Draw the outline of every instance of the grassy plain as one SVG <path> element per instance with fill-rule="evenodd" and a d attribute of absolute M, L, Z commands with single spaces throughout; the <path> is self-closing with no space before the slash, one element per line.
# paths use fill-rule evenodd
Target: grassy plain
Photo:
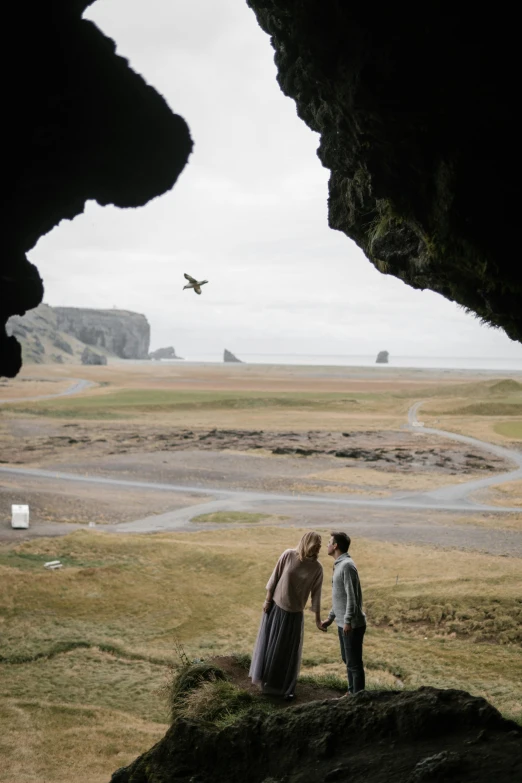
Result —
<path fill-rule="evenodd" d="M 522 439 L 522 382 L 512 379 L 495 380 L 472 384 L 464 384 L 453 388 L 449 386 L 429 391 L 422 409 L 422 417 L 427 426 L 432 426 L 489 441 L 504 444 L 508 441 Z"/>
<path fill-rule="evenodd" d="M 8 382 L 0 388 L 0 400 L 19 396 L 20 403 L 3 405 L 3 410 L 22 416 L 45 417 L 56 419 L 97 421 L 110 420 L 145 421 L 161 420 L 173 426 L 214 427 L 245 427 L 327 429 L 351 424 L 371 430 L 397 428 L 404 422 L 411 399 L 417 399 L 425 393 L 434 394 L 447 386 L 456 387 L 454 378 L 445 382 L 437 373 L 374 368 L 364 371 L 335 367 L 287 367 L 256 365 L 162 365 L 118 363 L 100 367 L 47 366 L 36 371 L 34 367 L 25 367 L 19 379 Z M 60 383 L 60 391 L 65 380 L 79 375 L 99 385 L 85 394 L 24 403 L 20 389 L 33 395 L 42 394 L 40 375 Z"/>
<path fill-rule="evenodd" d="M 39 539 L 0 549 L 1 711 L 10 731 L 1 738 L 4 761 L 0 774 L 1 783 L 74 780 L 79 774 L 90 783 L 106 781 L 108 773 L 151 745 L 163 732 L 168 719 L 168 704 L 162 695 L 172 671 L 176 644 L 181 643 L 191 659 L 235 652 L 251 653 L 260 616 L 265 583 L 281 550 L 298 542 L 303 530 L 237 526 L 213 531 L 150 536 L 125 536 L 83 531 L 56 539 Z M 486 697 L 507 715 L 522 720 L 522 597 L 520 593 L 522 562 L 516 559 L 358 540 L 352 552 L 362 574 L 370 626 L 366 646 L 369 687 L 403 688 L 424 685 L 462 688 Z M 319 634 L 307 612 L 303 674 L 343 674 L 334 633 Z M 42 562 L 59 557 L 66 566 L 59 572 L 46 572 Z M 322 556 L 326 576 L 324 605 L 328 603 L 328 577 L 332 562 Z"/>
<path fill-rule="evenodd" d="M 191 659 L 251 652 L 257 630 L 266 581 L 281 550 L 298 542 L 302 529 L 264 526 L 265 515 L 219 512 L 198 522 L 233 523 L 219 530 L 133 536 L 84 530 L 71 535 L 0 545 L 0 753 L 0 783 L 106 783 L 111 772 L 151 746 L 165 732 L 169 711 L 166 691 L 179 643 Z M 18 396 L 20 403 L 3 405 L 0 427 L 13 424 L 9 438 L 49 432 L 53 426 L 82 422 L 94 431 L 108 424 L 171 427 L 290 430 L 399 430 L 413 401 L 426 400 L 420 416 L 429 425 L 504 443 L 522 437 L 522 388 L 514 381 L 413 371 L 349 371 L 345 368 L 218 367 L 130 365 L 116 364 L 101 368 L 24 368 L 22 379 L 0 385 L 0 400 Z M 352 551 L 361 573 L 370 625 L 365 645 L 369 687 L 401 689 L 426 685 L 461 688 L 486 697 L 506 715 L 522 721 L 522 560 L 461 551 L 356 539 Z M 377 472 L 367 467 L 342 467 L 310 473 L 329 492 L 350 482 L 361 485 L 373 481 L 376 495 L 407 488 L 425 489 L 462 478 Z M 303 668 L 304 676 L 344 676 L 335 633 L 319 634 L 307 612 Z M 24 398 L 65 389 L 69 380 L 79 375 L 100 384 L 82 396 L 30 401 Z M 519 485 L 494 489 L 510 502 L 519 497 Z M 61 571 L 47 572 L 42 564 L 57 557 L 65 564 Z M 323 552 L 326 606 L 331 563 Z M 520 518 L 506 516 L 505 527 L 520 531 Z"/>

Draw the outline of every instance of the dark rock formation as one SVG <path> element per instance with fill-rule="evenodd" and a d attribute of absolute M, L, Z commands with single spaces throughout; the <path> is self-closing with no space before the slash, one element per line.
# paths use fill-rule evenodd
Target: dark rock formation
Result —
<path fill-rule="evenodd" d="M 107 357 L 92 351 L 89 347 L 85 347 L 84 351 L 82 353 L 81 357 L 81 361 L 83 365 L 107 365 Z"/>
<path fill-rule="evenodd" d="M 120 358 L 129 359 L 147 359 L 148 355 L 150 339 L 150 326 L 145 316 L 134 312 L 117 310 L 105 310 L 65 307 L 53 308 L 57 318 L 57 325 L 60 330 L 75 337 L 82 342 L 93 347 L 101 347 Z"/>
<path fill-rule="evenodd" d="M 504 720 L 491 705 L 462 691 L 422 688 L 418 691 L 397 693 L 365 691 L 350 699 L 316 702 L 290 708 L 282 713 L 265 717 L 252 712 L 235 725 L 218 731 L 200 724 L 177 720 L 160 742 L 129 766 L 114 773 L 110 783 L 221 783 L 257 783 L 287 780 L 296 783 L 323 783 L 327 781 L 349 781 L 353 783 L 386 783 L 390 781 L 457 780 L 461 783 L 512 783 L 522 777 L 522 730 L 513 722 Z"/>
<path fill-rule="evenodd" d="M 318 154 L 324 166 L 331 170 L 328 205 L 330 226 L 352 237 L 381 272 L 394 275 L 414 287 L 431 289 L 477 313 L 485 322 L 502 327 L 511 338 L 522 342 L 522 276 L 520 263 L 514 259 L 513 228 L 519 224 L 518 171 L 519 129 L 517 114 L 519 30 L 509 13 L 474 14 L 467 2 L 447 7 L 436 0 L 428 0 L 415 10 L 407 3 L 301 0 L 247 0 L 263 29 L 271 35 L 281 90 L 296 101 L 298 114 L 321 138 Z"/>
<path fill-rule="evenodd" d="M 383 364 L 388 363 L 389 359 L 389 352 L 387 351 L 380 351 L 377 356 L 376 361 L 376 363 L 381 363 Z"/>
<path fill-rule="evenodd" d="M 170 346 L 168 347 L 161 348 L 149 353 L 149 359 L 154 360 L 170 359 L 173 360 L 182 360 L 183 358 L 176 355 L 174 347 Z"/>
<path fill-rule="evenodd" d="M 242 363 L 242 361 L 235 356 L 235 355 L 226 349 L 224 351 L 224 362 L 229 362 Z"/>
<path fill-rule="evenodd" d="M 7 336 L 3 329 L 8 317 L 34 309 L 43 299 L 43 284 L 35 266 L 27 260 L 26 254 L 40 238 L 65 218 L 71 219 L 83 211 L 86 199 L 122 207 L 137 207 L 173 187 L 187 160 L 193 145 L 184 119 L 173 114 L 162 97 L 130 68 L 126 60 L 116 55 L 114 42 L 102 34 L 93 23 L 80 17 L 92 0 L 55 0 L 51 2 L 10 3 L 3 9 L 2 22 L 15 46 L 2 46 L 2 72 L 8 75 L 3 86 L 3 106 L 5 114 L 2 219 L 2 258 L 0 272 L 0 374 L 13 377 L 21 367 L 21 348 L 14 335 Z"/>

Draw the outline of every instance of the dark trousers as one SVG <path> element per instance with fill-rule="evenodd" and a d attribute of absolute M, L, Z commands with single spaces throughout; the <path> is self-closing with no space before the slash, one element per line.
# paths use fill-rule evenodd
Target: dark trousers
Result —
<path fill-rule="evenodd" d="M 338 627 L 338 631 L 342 658 L 347 667 L 348 688 L 348 692 L 354 694 L 365 689 L 365 675 L 362 655 L 364 634 L 366 630 L 366 626 L 354 628 L 345 635 L 342 627 Z"/>

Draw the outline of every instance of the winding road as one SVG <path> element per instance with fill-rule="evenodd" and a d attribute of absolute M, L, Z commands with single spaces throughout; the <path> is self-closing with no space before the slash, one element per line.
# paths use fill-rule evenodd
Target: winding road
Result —
<path fill-rule="evenodd" d="M 216 496 L 223 499 L 218 501 L 221 511 L 230 505 L 236 508 L 238 503 L 253 505 L 269 502 L 286 503 L 304 502 L 323 506 L 358 507 L 389 509 L 438 509 L 443 511 L 462 512 L 468 511 L 479 512 L 513 513 L 522 511 L 519 507 L 501 507 L 478 503 L 469 500 L 469 495 L 480 489 L 522 478 L 522 453 L 473 438 L 441 430 L 426 428 L 418 422 L 417 414 L 422 401 L 414 404 L 408 412 L 408 429 L 444 437 L 480 448 L 517 464 L 517 469 L 491 477 L 443 487 L 435 490 L 422 492 L 400 492 L 385 498 L 374 499 L 361 496 L 329 496 L 314 494 L 286 494 L 215 488 L 201 485 L 183 485 L 111 478 L 93 475 L 84 475 L 33 468 L 8 467 L 0 466 L 0 473 L 47 479 L 113 486 L 123 488 L 178 492 Z M 195 511 L 193 505 L 186 513 Z"/>
<path fill-rule="evenodd" d="M 83 392 L 92 387 L 98 385 L 97 383 L 84 379 L 71 379 L 71 385 L 63 391 L 52 394 L 21 398 L 20 397 L 16 398 L 0 399 L 0 404 L 15 403 L 21 403 L 39 401 L 65 396 L 74 395 Z"/>
<path fill-rule="evenodd" d="M 431 511 L 469 513 L 486 512 L 501 514 L 521 512 L 519 507 L 506 508 L 473 502 L 468 496 L 480 489 L 522 478 L 522 453 L 470 437 L 426 427 L 418 421 L 417 414 L 424 401 L 418 401 L 409 409 L 406 429 L 451 439 L 492 453 L 515 464 L 514 470 L 486 478 L 443 487 L 428 492 L 399 492 L 385 498 L 375 499 L 359 496 L 275 493 L 216 488 L 202 485 L 185 485 L 114 478 L 31 468 L 0 466 L 0 473 L 64 482 L 74 482 L 123 488 L 186 493 L 204 496 L 202 503 L 116 525 L 103 525 L 104 530 L 121 533 L 146 533 L 196 528 L 191 520 L 200 515 L 220 511 L 262 511 L 268 514 L 284 514 L 289 511 L 295 516 L 312 521 L 334 516 L 342 518 L 348 509 L 374 512 L 374 518 L 366 513 L 364 521 L 351 523 L 351 527 L 364 529 L 364 534 L 387 540 L 412 540 L 428 543 L 440 543 L 441 535 L 432 533 L 433 525 L 427 524 L 418 514 L 415 522 L 401 519 L 400 523 L 386 516 L 386 512 Z M 484 549 L 499 554 L 522 552 L 522 535 L 515 531 L 484 530 L 474 527 L 474 542 L 466 548 Z M 471 537 L 469 528 L 438 526 L 444 533 L 444 544 L 448 546 L 462 546 L 462 541 Z M 82 392 L 90 382 L 77 380 L 64 394 Z M 55 525 L 55 534 L 69 532 L 64 525 Z"/>

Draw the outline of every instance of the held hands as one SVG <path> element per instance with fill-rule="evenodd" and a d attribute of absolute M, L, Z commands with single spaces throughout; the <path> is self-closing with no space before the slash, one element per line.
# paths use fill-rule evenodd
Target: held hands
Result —
<path fill-rule="evenodd" d="M 319 625 L 318 623 L 318 627 L 322 630 L 326 632 L 329 626 L 332 624 L 333 620 L 329 619 L 322 621 L 321 620 Z"/>
<path fill-rule="evenodd" d="M 318 629 L 319 630 L 325 632 L 327 631 L 327 627 L 324 627 L 324 624 L 318 616 L 316 619 L 316 625 Z"/>

